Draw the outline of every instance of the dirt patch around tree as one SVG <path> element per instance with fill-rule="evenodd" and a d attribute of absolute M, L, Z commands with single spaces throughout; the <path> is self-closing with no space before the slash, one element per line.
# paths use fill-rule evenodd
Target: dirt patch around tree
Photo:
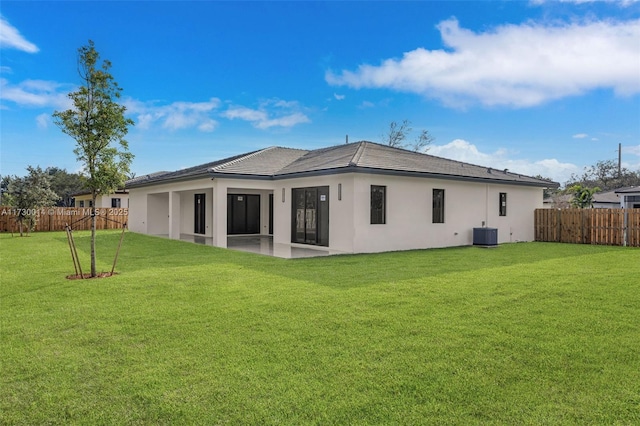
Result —
<path fill-rule="evenodd" d="M 116 271 L 112 274 L 111 272 L 100 272 L 102 273 L 97 273 L 95 277 L 91 277 L 91 273 L 87 273 L 80 275 L 81 274 L 69 275 L 66 278 L 70 280 L 87 279 L 105 278 L 117 275 Z"/>

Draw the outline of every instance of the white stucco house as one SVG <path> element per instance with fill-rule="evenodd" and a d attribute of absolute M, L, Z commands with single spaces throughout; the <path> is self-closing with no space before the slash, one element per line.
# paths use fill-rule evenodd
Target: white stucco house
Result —
<path fill-rule="evenodd" d="M 96 200 L 96 208 L 127 208 L 129 205 L 129 195 L 127 190 L 119 190 L 114 193 L 106 195 L 99 195 Z M 74 200 L 74 207 L 78 208 L 93 207 L 92 202 L 92 197 L 90 192 L 82 192 L 80 193 L 73 194 Z"/>
<path fill-rule="evenodd" d="M 173 172 L 142 176 L 129 183 L 129 227 L 131 231 L 180 239 L 190 235 L 210 238 L 213 245 L 227 248 L 228 237 L 238 235 L 271 235 L 275 244 L 305 247 L 322 247 L 342 253 L 360 253 L 469 245 L 473 244 L 473 229 L 480 227 L 497 228 L 499 243 L 534 240 L 534 209 L 543 207 L 543 188 L 558 187 L 557 183 L 502 170 L 497 170 L 368 142 L 357 142 L 314 150 L 272 147 Z"/>
<path fill-rule="evenodd" d="M 636 208 L 640 209 L 640 186 L 630 187 L 620 188 L 614 191 L 618 197 L 622 208 Z"/>

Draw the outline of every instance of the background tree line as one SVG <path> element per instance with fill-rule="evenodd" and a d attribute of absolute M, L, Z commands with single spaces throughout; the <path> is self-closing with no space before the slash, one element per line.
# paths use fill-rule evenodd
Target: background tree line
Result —
<path fill-rule="evenodd" d="M 587 208 L 592 206 L 594 195 L 600 192 L 606 192 L 615 190 L 620 188 L 640 186 L 640 170 L 634 171 L 628 169 L 624 167 L 619 167 L 617 161 L 613 160 L 604 160 L 585 168 L 582 175 L 572 174 L 571 178 L 565 183 L 564 188 L 545 191 L 545 197 L 549 197 L 555 200 L 556 204 L 563 205 L 561 198 L 566 195 L 570 195 L 571 199 L 564 202 L 574 207 L 583 208 Z"/>
<path fill-rule="evenodd" d="M 73 195 L 83 190 L 85 186 L 84 178 L 78 174 L 69 173 L 65 170 L 53 166 L 43 170 L 39 167 L 27 166 L 28 175 L 22 177 L 16 176 L 4 176 L 0 178 L 0 205 L 13 207 L 18 210 L 17 220 L 21 237 L 25 228 L 29 231 L 33 230 L 36 224 L 37 216 L 36 211 L 41 208 L 54 206 L 69 207 L 73 205 Z"/>
<path fill-rule="evenodd" d="M 56 167 L 48 167 L 44 170 L 39 167 L 27 166 L 28 175 L 22 177 L 6 175 L 1 177 L 0 182 L 1 200 L 0 205 L 23 208 L 44 207 L 54 206 L 59 207 L 72 207 L 74 200 L 73 195 L 86 190 L 85 180 L 79 173 L 70 173 L 63 169 Z M 34 203 L 28 207 L 18 206 L 26 200 Z"/>
<path fill-rule="evenodd" d="M 573 174 L 566 186 L 567 188 L 578 184 L 585 187 L 592 188 L 598 187 L 602 191 L 609 191 L 624 187 L 640 186 L 640 170 L 632 171 L 624 167 L 619 168 L 617 161 L 613 160 L 598 161 L 596 164 L 585 168 L 584 173 L 580 176 Z"/>

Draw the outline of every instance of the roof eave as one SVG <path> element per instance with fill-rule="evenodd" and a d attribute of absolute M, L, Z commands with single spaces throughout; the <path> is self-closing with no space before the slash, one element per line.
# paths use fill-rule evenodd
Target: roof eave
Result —
<path fill-rule="evenodd" d="M 203 173 L 191 174 L 183 176 L 163 178 L 134 183 L 128 186 L 127 189 L 130 189 L 140 187 L 151 186 L 161 184 L 177 182 L 186 181 L 209 177 L 209 174 L 206 172 L 201 172 Z"/>
<path fill-rule="evenodd" d="M 209 171 L 207 175 L 213 179 L 218 178 L 234 179 L 255 180 L 273 180 L 275 176 L 271 175 L 244 174 L 238 173 L 229 173 Z"/>
<path fill-rule="evenodd" d="M 327 169 L 289 173 L 290 174 L 278 174 L 274 176 L 273 180 L 292 179 L 290 178 L 319 176 L 348 173 L 363 173 L 398 176 L 431 178 L 438 179 L 444 179 L 462 181 L 500 183 L 500 184 L 526 186 L 546 188 L 557 188 L 561 185 L 555 182 L 547 182 L 543 181 L 537 182 L 532 182 L 513 180 L 509 180 L 490 178 L 485 178 L 469 176 L 427 172 L 387 169 L 383 169 L 355 166 L 351 166 Z"/>

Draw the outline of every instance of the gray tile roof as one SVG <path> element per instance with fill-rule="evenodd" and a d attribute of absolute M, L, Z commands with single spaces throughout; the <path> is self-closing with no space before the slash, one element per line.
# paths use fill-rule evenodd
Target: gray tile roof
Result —
<path fill-rule="evenodd" d="M 125 184 L 125 188 L 128 188 L 130 185 L 142 182 L 145 182 L 163 175 L 166 174 L 171 173 L 167 171 L 158 171 L 160 172 L 156 172 L 144 175 L 134 177 L 134 178 L 127 180 Z"/>
<path fill-rule="evenodd" d="M 622 194 L 636 193 L 640 193 L 640 186 L 633 186 L 631 187 L 626 187 L 620 188 L 614 191 L 615 193 Z"/>
<path fill-rule="evenodd" d="M 242 157 L 248 156 L 260 151 L 256 151 L 251 153 L 234 156 L 188 168 L 183 169 L 172 172 L 157 172 L 146 175 L 127 181 L 126 188 L 132 188 L 160 183 L 165 183 L 171 181 L 175 181 L 188 180 L 205 177 L 209 177 L 209 170 L 216 166 L 232 162 Z"/>
<path fill-rule="evenodd" d="M 416 174 L 436 177 L 481 180 L 500 181 L 511 183 L 531 184 L 538 186 L 558 186 L 555 183 L 503 170 L 498 170 L 425 154 L 368 142 L 364 142 L 359 154 L 355 159 L 357 167 L 398 172 L 402 174 Z"/>
<path fill-rule="evenodd" d="M 277 147 L 272 147 L 178 171 L 161 175 L 131 186 L 145 185 L 173 180 L 191 179 L 207 175 L 214 177 L 230 177 L 260 179 L 284 179 L 301 176 L 354 172 L 359 172 L 430 177 L 464 180 L 500 182 L 545 187 L 559 187 L 557 183 L 503 170 L 498 170 L 419 153 L 370 142 L 363 141 L 314 150 L 306 150 Z"/>
<path fill-rule="evenodd" d="M 610 191 L 602 192 L 593 194 L 593 204 L 609 204 L 613 203 L 620 204 L 620 199 L 615 190 Z"/>
<path fill-rule="evenodd" d="M 255 177 L 259 176 L 266 177 L 271 177 L 276 175 L 284 168 L 309 152 L 305 150 L 277 147 L 270 147 L 265 149 L 247 154 L 239 157 L 234 160 L 222 163 L 209 168 L 210 174 L 229 175 L 241 175 L 249 177 Z"/>

